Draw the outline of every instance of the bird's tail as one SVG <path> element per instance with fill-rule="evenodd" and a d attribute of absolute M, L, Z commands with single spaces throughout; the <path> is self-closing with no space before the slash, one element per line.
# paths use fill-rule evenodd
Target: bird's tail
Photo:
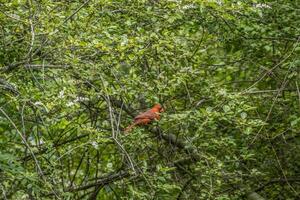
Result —
<path fill-rule="evenodd" d="M 124 133 L 128 133 L 132 130 L 135 125 L 136 127 L 136 123 L 134 123 L 130 125 L 124 129 Z"/>

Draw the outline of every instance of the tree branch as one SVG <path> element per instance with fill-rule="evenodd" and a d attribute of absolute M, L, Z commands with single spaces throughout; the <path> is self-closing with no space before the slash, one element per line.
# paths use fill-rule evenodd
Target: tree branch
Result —
<path fill-rule="evenodd" d="M 94 187 L 97 187 L 106 185 L 116 181 L 121 180 L 125 178 L 130 176 L 130 175 L 129 171 L 120 171 L 115 173 L 114 173 L 101 177 L 99 177 L 97 181 L 90 184 L 87 184 L 83 186 L 77 187 L 71 187 L 66 190 L 66 191 L 71 192 L 76 192 L 84 190 L 87 190 Z"/>

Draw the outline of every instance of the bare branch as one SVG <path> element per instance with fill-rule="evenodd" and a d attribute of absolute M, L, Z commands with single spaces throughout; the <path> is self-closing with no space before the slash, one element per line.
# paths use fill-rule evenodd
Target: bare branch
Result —
<path fill-rule="evenodd" d="M 87 190 L 91 188 L 99 186 L 99 185 L 102 186 L 112 183 L 116 181 L 121 180 L 125 178 L 130 176 L 130 175 L 129 171 L 118 171 L 120 172 L 113 173 L 105 176 L 99 177 L 97 181 L 90 184 L 85 185 L 83 186 L 72 188 L 72 187 L 66 190 L 66 191 L 73 192 L 77 192 L 83 190 Z"/>

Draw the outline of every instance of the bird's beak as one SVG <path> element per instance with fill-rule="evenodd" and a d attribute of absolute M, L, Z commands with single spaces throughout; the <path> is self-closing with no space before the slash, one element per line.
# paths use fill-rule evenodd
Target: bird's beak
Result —
<path fill-rule="evenodd" d="M 160 112 L 164 112 L 165 111 L 163 107 L 162 109 L 161 107 Z"/>

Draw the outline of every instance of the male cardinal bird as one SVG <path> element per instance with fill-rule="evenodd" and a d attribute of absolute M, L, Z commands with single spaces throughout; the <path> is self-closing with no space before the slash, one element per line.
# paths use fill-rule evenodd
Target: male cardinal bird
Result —
<path fill-rule="evenodd" d="M 146 125 L 156 119 L 157 120 L 161 119 L 160 118 L 160 113 L 163 112 L 164 112 L 164 110 L 160 104 L 155 104 L 154 107 L 149 110 L 138 115 L 134 118 L 134 122 L 123 131 L 126 133 L 127 133 L 131 131 L 133 127 L 135 127 L 137 125 Z"/>

